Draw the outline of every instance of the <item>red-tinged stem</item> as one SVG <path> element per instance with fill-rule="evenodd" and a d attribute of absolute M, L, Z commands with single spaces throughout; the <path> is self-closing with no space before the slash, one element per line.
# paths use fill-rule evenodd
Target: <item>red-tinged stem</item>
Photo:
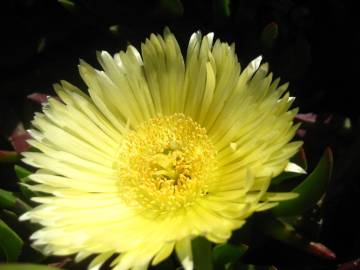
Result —
<path fill-rule="evenodd" d="M 360 268 L 360 258 L 357 259 L 349 262 L 347 262 L 345 263 L 340 265 L 337 269 L 338 270 L 359 270 Z"/>
<path fill-rule="evenodd" d="M 48 264 L 48 266 L 60 268 L 66 267 L 65 266 L 73 261 L 71 258 L 67 257 L 62 260 L 63 261 Z"/>
<path fill-rule="evenodd" d="M 6 162 L 6 163 L 10 162 L 15 162 L 19 160 L 19 156 L 17 152 L 16 151 L 12 151 L 0 150 L 0 162 Z"/>
<path fill-rule="evenodd" d="M 29 145 L 27 142 L 27 140 L 31 138 L 30 134 L 25 130 L 23 124 L 20 122 L 16 127 L 9 138 L 10 141 L 13 147 L 17 153 L 20 153 L 25 151 L 28 150 L 29 146 Z"/>
<path fill-rule="evenodd" d="M 317 115 L 312 113 L 308 113 L 302 114 L 300 113 L 295 116 L 295 118 L 296 120 L 307 123 L 315 123 L 317 119 Z"/>
<path fill-rule="evenodd" d="M 49 95 L 43 93 L 39 93 L 35 92 L 36 93 L 33 93 L 27 96 L 27 98 L 40 104 L 41 104 L 47 101 L 49 97 Z"/>
<path fill-rule="evenodd" d="M 335 260 L 336 258 L 336 257 L 335 253 L 325 246 L 323 244 L 315 242 L 310 242 L 308 245 L 307 250 L 311 253 L 330 260 Z"/>

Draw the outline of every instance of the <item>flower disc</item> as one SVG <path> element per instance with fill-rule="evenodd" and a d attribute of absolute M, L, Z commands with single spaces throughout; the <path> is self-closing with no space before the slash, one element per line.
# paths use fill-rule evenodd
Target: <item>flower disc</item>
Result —
<path fill-rule="evenodd" d="M 167 214 L 182 207 L 190 207 L 198 197 L 206 196 L 206 184 L 215 168 L 215 160 L 216 152 L 204 129 L 190 118 L 182 114 L 174 114 L 167 117 L 159 117 L 153 118 L 143 123 L 135 130 L 128 133 L 125 137 L 120 148 L 118 168 L 119 174 L 119 188 L 125 202 L 134 207 L 150 210 L 152 214 Z"/>

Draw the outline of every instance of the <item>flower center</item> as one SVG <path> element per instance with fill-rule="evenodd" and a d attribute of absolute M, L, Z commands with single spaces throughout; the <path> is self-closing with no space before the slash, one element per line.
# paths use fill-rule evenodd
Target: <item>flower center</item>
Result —
<path fill-rule="evenodd" d="M 207 191 L 206 183 L 214 170 L 216 152 L 206 133 L 206 130 L 190 118 L 182 114 L 174 114 L 170 116 L 156 117 L 151 119 L 138 126 L 134 131 L 130 131 L 126 136 L 119 152 L 118 165 L 120 193 L 125 202 L 129 205 L 143 209 L 151 209 L 158 213 L 167 212 L 191 205 L 196 199 L 205 195 Z"/>

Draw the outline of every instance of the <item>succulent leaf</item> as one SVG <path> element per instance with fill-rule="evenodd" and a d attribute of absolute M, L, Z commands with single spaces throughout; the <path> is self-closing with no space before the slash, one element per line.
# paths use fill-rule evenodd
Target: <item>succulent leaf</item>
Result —
<path fill-rule="evenodd" d="M 318 164 L 312 173 L 301 183 L 292 191 L 299 194 L 297 198 L 279 203 L 277 207 L 273 208 L 272 212 L 277 216 L 294 216 L 302 214 L 308 210 L 316 204 L 321 198 L 324 194 L 331 176 L 333 164 L 333 159 L 331 149 L 327 148 Z"/>
<path fill-rule="evenodd" d="M 22 249 L 23 243 L 21 239 L 11 228 L 7 226 L 7 224 L 0 219 L 0 248 L 3 252 L 5 254 L 7 262 L 8 261 L 16 261 L 20 254 Z M 0 269 L 3 270 L 7 269 L 0 265 Z M 19 269 L 21 268 L 16 268 Z"/>

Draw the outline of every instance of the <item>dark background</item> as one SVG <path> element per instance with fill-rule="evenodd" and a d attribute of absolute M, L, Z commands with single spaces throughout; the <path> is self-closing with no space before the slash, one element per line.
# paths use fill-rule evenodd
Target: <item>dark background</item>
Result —
<path fill-rule="evenodd" d="M 312 169 L 327 145 L 334 151 L 335 168 L 333 178 L 320 214 L 323 224 L 316 234 L 309 232 L 310 236 L 325 244 L 337 253 L 338 261 L 329 263 L 271 241 L 249 255 L 246 259 L 252 263 L 277 265 L 281 269 L 335 269 L 337 264 L 360 257 L 360 234 L 359 230 L 360 166 L 359 108 L 357 95 L 359 90 L 359 38 L 358 13 L 354 1 L 331 0 L 327 1 L 255 0 L 211 1 L 200 0 L 192 1 L 159 0 L 155 1 L 77 0 L 74 5 L 48 0 L 17 0 L 1 3 L 0 12 L 1 23 L 0 60 L 0 149 L 11 149 L 8 137 L 20 120 L 28 128 L 33 112 L 41 108 L 34 102 L 25 97 L 34 92 L 53 94 L 52 83 L 65 79 L 79 86 L 83 86 L 77 71 L 78 58 L 82 58 L 97 67 L 95 50 L 107 50 L 112 53 L 122 50 L 130 43 L 138 47 L 153 32 L 162 33 L 164 26 L 169 26 L 184 51 L 191 33 L 200 29 L 203 33 L 214 30 L 215 36 L 230 43 L 235 42 L 237 54 L 243 67 L 252 59 L 261 54 L 270 64 L 270 69 L 285 82 L 289 80 L 291 94 L 297 97 L 296 104 L 302 113 L 312 112 L 318 115 L 316 124 L 306 123 L 305 148 Z M 276 27 L 278 31 L 271 45 L 264 42 L 264 34 L 269 27 Z M 14 175 L 9 167 L 1 165 L 2 178 L 9 179 Z M 351 128 L 343 128 L 346 117 L 352 123 Z M 16 185 L 3 182 L 2 186 L 16 189 Z M 231 2 L 227 10 L 225 2 Z M 331 121 L 323 121 L 331 116 Z"/>

